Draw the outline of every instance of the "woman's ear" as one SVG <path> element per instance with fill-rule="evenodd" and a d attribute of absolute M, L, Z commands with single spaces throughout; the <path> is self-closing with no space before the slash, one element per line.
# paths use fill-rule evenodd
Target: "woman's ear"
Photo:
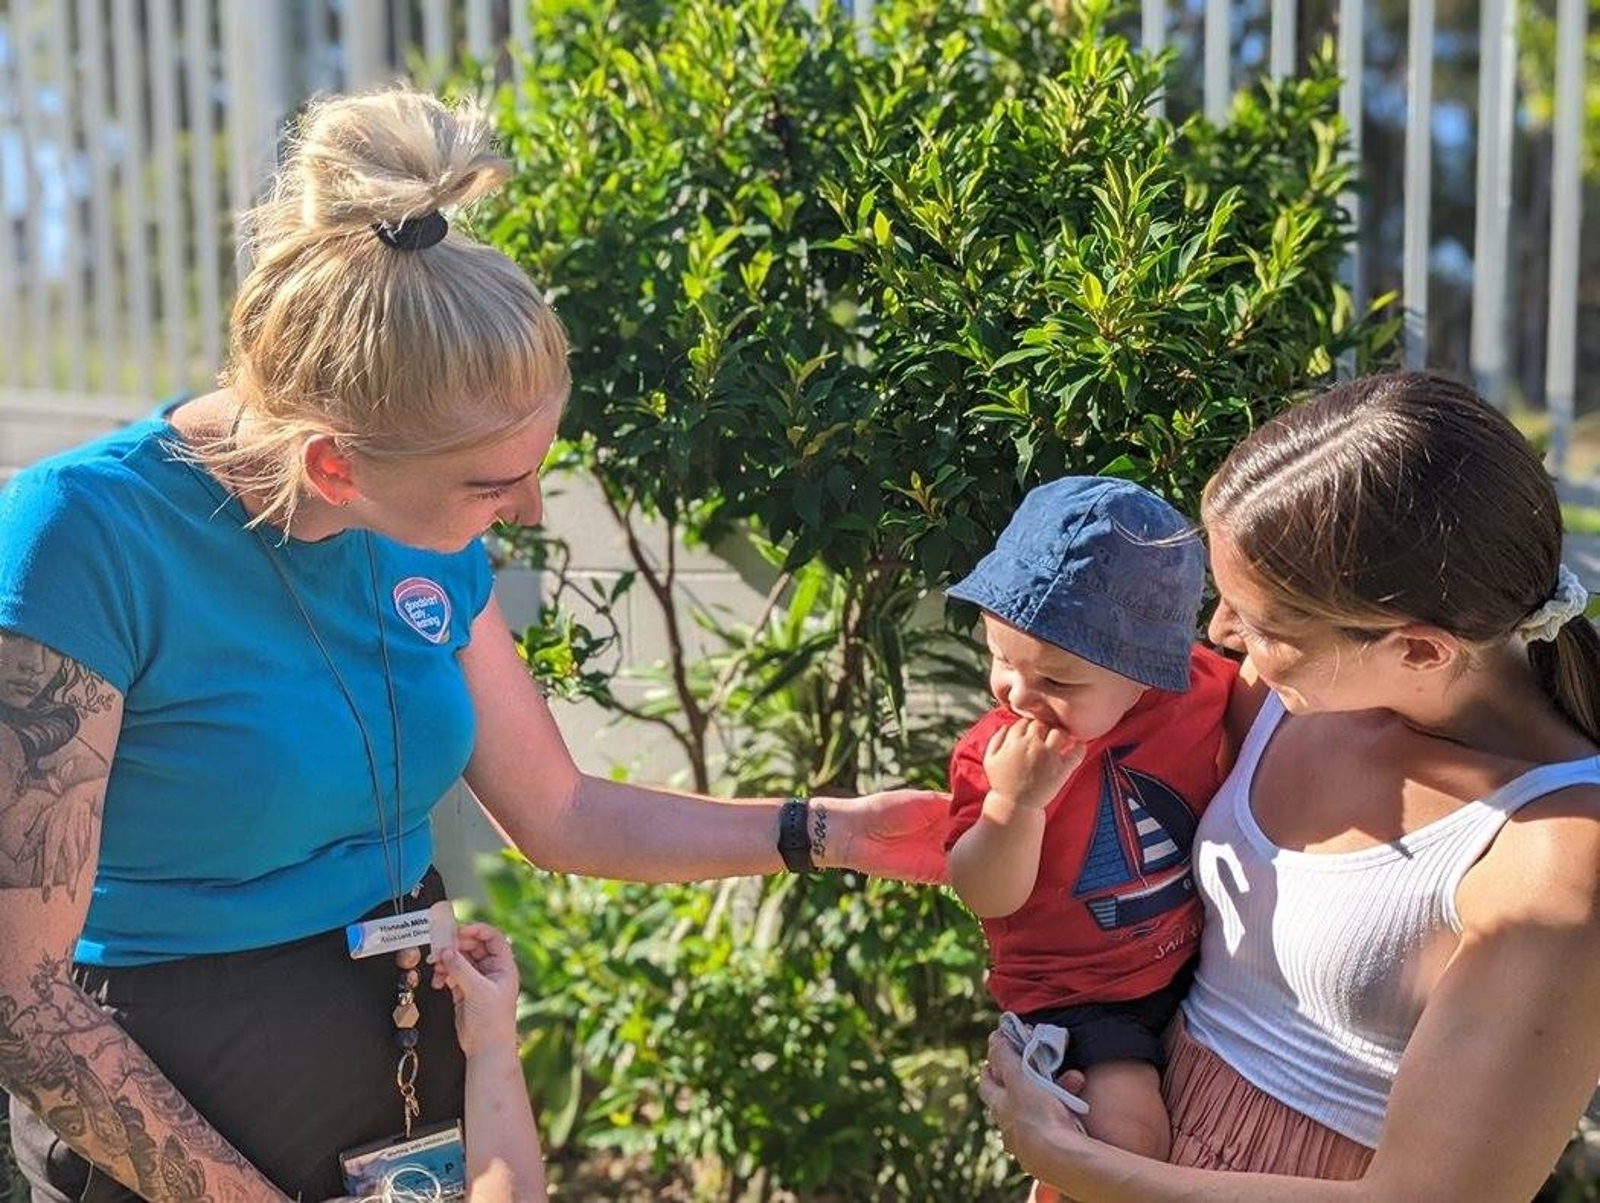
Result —
<path fill-rule="evenodd" d="M 353 466 L 349 453 L 340 447 L 337 439 L 331 434 L 318 434 L 307 438 L 302 447 L 302 461 L 306 480 L 317 495 L 328 504 L 342 506 L 358 498 L 360 494 L 353 478 Z"/>
<path fill-rule="evenodd" d="M 1422 624 L 1409 624 L 1391 632 L 1389 638 L 1394 640 L 1400 656 L 1399 661 L 1401 667 L 1415 672 L 1431 672 L 1450 669 L 1461 663 L 1463 649 L 1459 640 L 1453 635 L 1439 628 Z"/>

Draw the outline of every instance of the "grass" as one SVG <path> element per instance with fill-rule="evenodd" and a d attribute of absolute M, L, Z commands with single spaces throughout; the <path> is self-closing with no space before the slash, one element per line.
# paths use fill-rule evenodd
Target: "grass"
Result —
<path fill-rule="evenodd" d="M 1571 480 L 1584 481 L 1600 476 L 1600 410 L 1592 410 L 1579 416 L 1574 425 L 1568 450 L 1565 476 Z M 1529 441 L 1543 453 L 1549 448 L 1550 424 L 1548 414 L 1541 410 L 1532 410 L 1518 407 L 1510 410 L 1508 416 Z"/>
<path fill-rule="evenodd" d="M 1565 504 L 1562 508 L 1563 523 L 1567 534 L 1579 536 L 1600 536 L 1600 507 L 1589 507 Z"/>

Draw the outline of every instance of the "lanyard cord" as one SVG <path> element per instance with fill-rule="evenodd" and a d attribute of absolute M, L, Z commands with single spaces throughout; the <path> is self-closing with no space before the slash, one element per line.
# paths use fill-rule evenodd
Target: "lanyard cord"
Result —
<path fill-rule="evenodd" d="M 389 710 L 394 754 L 394 855 L 391 859 L 389 836 L 382 801 L 376 757 L 369 731 L 354 697 L 283 564 L 255 527 L 249 528 L 296 607 L 348 707 L 360 733 L 368 767 L 385 866 L 391 883 L 393 912 L 397 917 L 403 912 L 402 763 L 397 701 L 384 624 L 373 539 L 370 531 L 363 531 L 368 564 L 370 585 Z M 401 1052 L 394 1079 L 400 1099 L 406 1140 L 411 1137 L 413 1124 L 422 1111 L 415 1084 L 419 1066 L 417 1021 L 418 1017 L 411 969 L 401 971 L 393 1020 Z"/>
<path fill-rule="evenodd" d="M 391 886 L 393 911 L 398 916 L 403 910 L 402 766 L 398 709 L 383 619 L 373 540 L 370 532 L 364 531 L 370 585 L 389 710 L 394 758 L 394 849 L 392 857 L 374 746 L 359 706 L 279 557 L 254 526 L 249 531 L 268 560 L 284 589 L 293 602 L 347 705 L 360 735 L 368 768 L 386 874 Z"/>

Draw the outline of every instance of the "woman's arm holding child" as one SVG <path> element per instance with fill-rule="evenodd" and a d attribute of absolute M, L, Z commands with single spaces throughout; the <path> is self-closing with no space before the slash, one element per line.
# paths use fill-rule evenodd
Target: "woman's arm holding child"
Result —
<path fill-rule="evenodd" d="M 1084 758 L 1084 747 L 1065 732 L 1026 717 L 995 731 L 984 753 L 983 766 L 989 785 L 978 820 L 952 846 L 949 856 L 949 878 L 958 895 L 980 918 L 1003 917 L 1017 911 L 1034 891 L 1047 809 Z"/>

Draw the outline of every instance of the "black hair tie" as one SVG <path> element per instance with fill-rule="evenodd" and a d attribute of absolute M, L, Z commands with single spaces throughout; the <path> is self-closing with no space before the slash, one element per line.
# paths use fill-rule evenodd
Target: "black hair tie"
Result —
<path fill-rule="evenodd" d="M 444 238 L 448 230 L 448 222 L 439 211 L 435 210 L 420 217 L 403 219 L 396 223 L 381 221 L 373 223 L 373 228 L 379 239 L 387 245 L 398 250 L 409 251 L 424 249 L 434 246 Z"/>

